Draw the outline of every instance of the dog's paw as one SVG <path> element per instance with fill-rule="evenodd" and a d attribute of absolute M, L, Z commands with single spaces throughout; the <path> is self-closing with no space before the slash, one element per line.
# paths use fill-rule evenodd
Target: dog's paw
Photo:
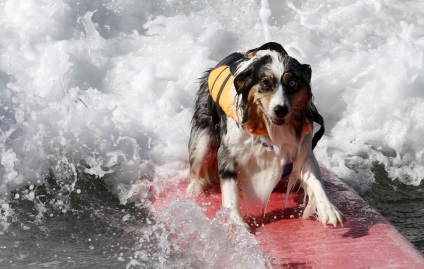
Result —
<path fill-rule="evenodd" d="M 191 180 L 188 186 L 187 185 L 186 194 L 189 197 L 196 197 L 200 195 L 203 191 L 203 185 L 197 181 L 195 180 Z"/>
<path fill-rule="evenodd" d="M 325 227 L 329 227 L 327 226 L 332 225 L 334 227 L 340 226 L 344 227 L 343 226 L 345 219 L 344 215 L 333 205 L 330 203 L 329 205 L 325 206 L 326 207 L 320 210 L 318 206 L 318 212 L 321 211 L 322 213 L 320 214 L 318 213 L 320 220 L 320 221 L 324 226 Z"/>
<path fill-rule="evenodd" d="M 316 213 L 318 217 L 318 220 L 322 223 L 325 228 L 331 225 L 334 227 L 341 226 L 343 227 L 343 225 L 346 219 L 342 213 L 329 201 L 321 201 L 314 202 L 310 203 L 305 207 L 303 214 L 303 218 L 306 219 L 310 217 Z"/>
<path fill-rule="evenodd" d="M 237 225 L 242 227 L 248 231 L 250 231 L 250 227 L 249 226 L 243 219 L 243 218 L 238 211 L 232 211 L 230 214 L 230 218 L 233 223 Z"/>

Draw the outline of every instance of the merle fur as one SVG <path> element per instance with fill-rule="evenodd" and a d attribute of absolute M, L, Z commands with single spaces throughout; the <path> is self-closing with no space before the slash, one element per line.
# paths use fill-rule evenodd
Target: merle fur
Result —
<path fill-rule="evenodd" d="M 196 145 L 197 134 L 206 131 L 211 139 L 209 145 L 211 150 L 216 153 L 216 158 L 209 172 L 215 173 L 211 179 L 215 184 L 219 183 L 219 178 L 236 178 L 236 171 L 237 161 L 231 158 L 228 146 L 223 143 L 221 139 L 227 132 L 227 127 L 228 121 L 232 121 L 212 98 L 209 91 L 208 84 L 208 76 L 213 69 L 208 69 L 200 80 L 200 87 L 197 93 L 197 97 L 195 102 L 194 113 L 191 124 L 192 128 L 189 144 L 190 160 L 190 164 L 193 164 L 194 159 L 200 156 L 192 156 L 192 152 Z M 272 62 L 271 56 L 266 55 L 250 63 L 250 66 L 237 75 L 234 80 L 234 84 L 237 94 L 242 96 L 240 102 L 235 105 L 244 111 L 241 125 L 248 124 L 249 120 L 246 111 L 248 108 L 246 104 L 249 92 L 253 86 L 259 83 L 265 71 L 266 65 Z M 269 49 L 279 52 L 282 60 L 287 70 L 293 70 L 296 74 L 300 74 L 301 83 L 309 87 L 311 76 L 311 70 L 309 65 L 302 65 L 295 59 L 289 56 L 280 44 L 271 42 L 249 52 L 256 52 L 259 50 Z M 235 61 L 241 60 L 240 54 L 234 53 L 222 60 L 217 66 L 223 65 L 227 65 L 230 60 Z M 310 118 L 311 113 L 305 111 L 296 117 L 301 117 L 301 123 L 296 131 L 300 137 L 300 131 L 305 117 Z"/>

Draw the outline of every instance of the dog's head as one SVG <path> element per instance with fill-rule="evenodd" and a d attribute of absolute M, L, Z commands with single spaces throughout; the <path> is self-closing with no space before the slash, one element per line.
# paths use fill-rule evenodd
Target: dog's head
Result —
<path fill-rule="evenodd" d="M 247 61 L 242 63 L 238 68 L 235 76 L 234 83 L 238 97 L 237 108 L 242 111 L 242 124 L 246 124 L 255 128 L 260 128 L 269 130 L 276 126 L 280 126 L 285 124 L 293 126 L 299 136 L 306 117 L 308 117 L 312 95 L 310 84 L 312 71 L 309 65 L 301 64 L 295 59 L 289 56 L 282 47 L 278 46 L 263 50 L 258 50 L 253 58 Z"/>

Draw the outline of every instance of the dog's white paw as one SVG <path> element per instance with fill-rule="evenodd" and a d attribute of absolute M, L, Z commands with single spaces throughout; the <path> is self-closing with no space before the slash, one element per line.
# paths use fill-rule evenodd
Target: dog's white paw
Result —
<path fill-rule="evenodd" d="M 330 224 L 334 227 L 341 226 L 343 227 L 344 222 L 346 220 L 344 216 L 327 198 L 318 199 L 311 194 L 310 201 L 305 208 L 303 214 L 303 218 L 306 219 L 310 217 L 315 213 L 318 215 L 318 220 L 322 223 L 324 227 L 328 227 Z"/>
<path fill-rule="evenodd" d="M 250 228 L 248 224 L 244 221 L 242 216 L 241 215 L 238 211 L 239 210 L 232 210 L 230 214 L 230 218 L 233 223 L 238 225 L 242 227 L 248 231 L 250 231 Z"/>
<path fill-rule="evenodd" d="M 343 225 L 345 218 L 341 212 L 333 205 L 330 202 L 329 204 L 324 206 L 320 209 L 319 205 L 318 208 L 318 215 L 320 220 L 322 224 L 326 227 L 329 225 L 333 225 L 333 227 L 342 226 L 343 228 Z"/>
<path fill-rule="evenodd" d="M 187 185 L 186 194 L 189 197 L 196 197 L 200 195 L 202 193 L 203 189 L 203 185 L 199 182 L 196 180 L 190 180 L 190 182 L 188 186 Z"/>

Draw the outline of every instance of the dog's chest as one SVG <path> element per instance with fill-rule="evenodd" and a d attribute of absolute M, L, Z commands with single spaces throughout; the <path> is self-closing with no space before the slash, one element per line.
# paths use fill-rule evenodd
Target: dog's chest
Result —
<path fill-rule="evenodd" d="M 292 164 L 295 160 L 298 148 L 296 144 L 291 143 L 282 143 L 282 145 L 277 145 L 271 141 L 270 137 L 252 135 L 244 131 L 235 124 L 227 128 L 227 133 L 225 137 L 226 143 L 231 157 L 237 165 L 238 174 L 239 180 L 245 180 L 262 181 L 271 182 L 277 184 L 283 174 L 283 170 L 285 166 Z"/>
<path fill-rule="evenodd" d="M 252 166 L 259 168 L 262 170 L 269 170 L 282 169 L 283 166 L 289 163 L 293 163 L 295 160 L 298 148 L 296 144 L 290 141 L 287 143 L 282 142 L 278 145 L 272 142 L 271 138 L 264 136 L 258 136 L 250 134 L 244 131 L 236 124 L 229 124 L 227 128 L 227 132 L 224 138 L 226 144 L 231 155 L 235 160 L 238 166 Z"/>
<path fill-rule="evenodd" d="M 260 136 L 255 136 L 245 132 L 236 126 L 228 126 L 227 133 L 225 137 L 225 141 L 231 156 L 237 165 L 237 179 L 243 191 L 243 197 L 249 210 L 259 205 L 263 209 L 267 202 L 272 191 L 281 179 L 283 174 L 283 170 L 285 166 L 294 162 L 297 151 L 297 146 L 292 144 L 282 144 L 282 146 L 275 145 L 268 137 Z"/>

